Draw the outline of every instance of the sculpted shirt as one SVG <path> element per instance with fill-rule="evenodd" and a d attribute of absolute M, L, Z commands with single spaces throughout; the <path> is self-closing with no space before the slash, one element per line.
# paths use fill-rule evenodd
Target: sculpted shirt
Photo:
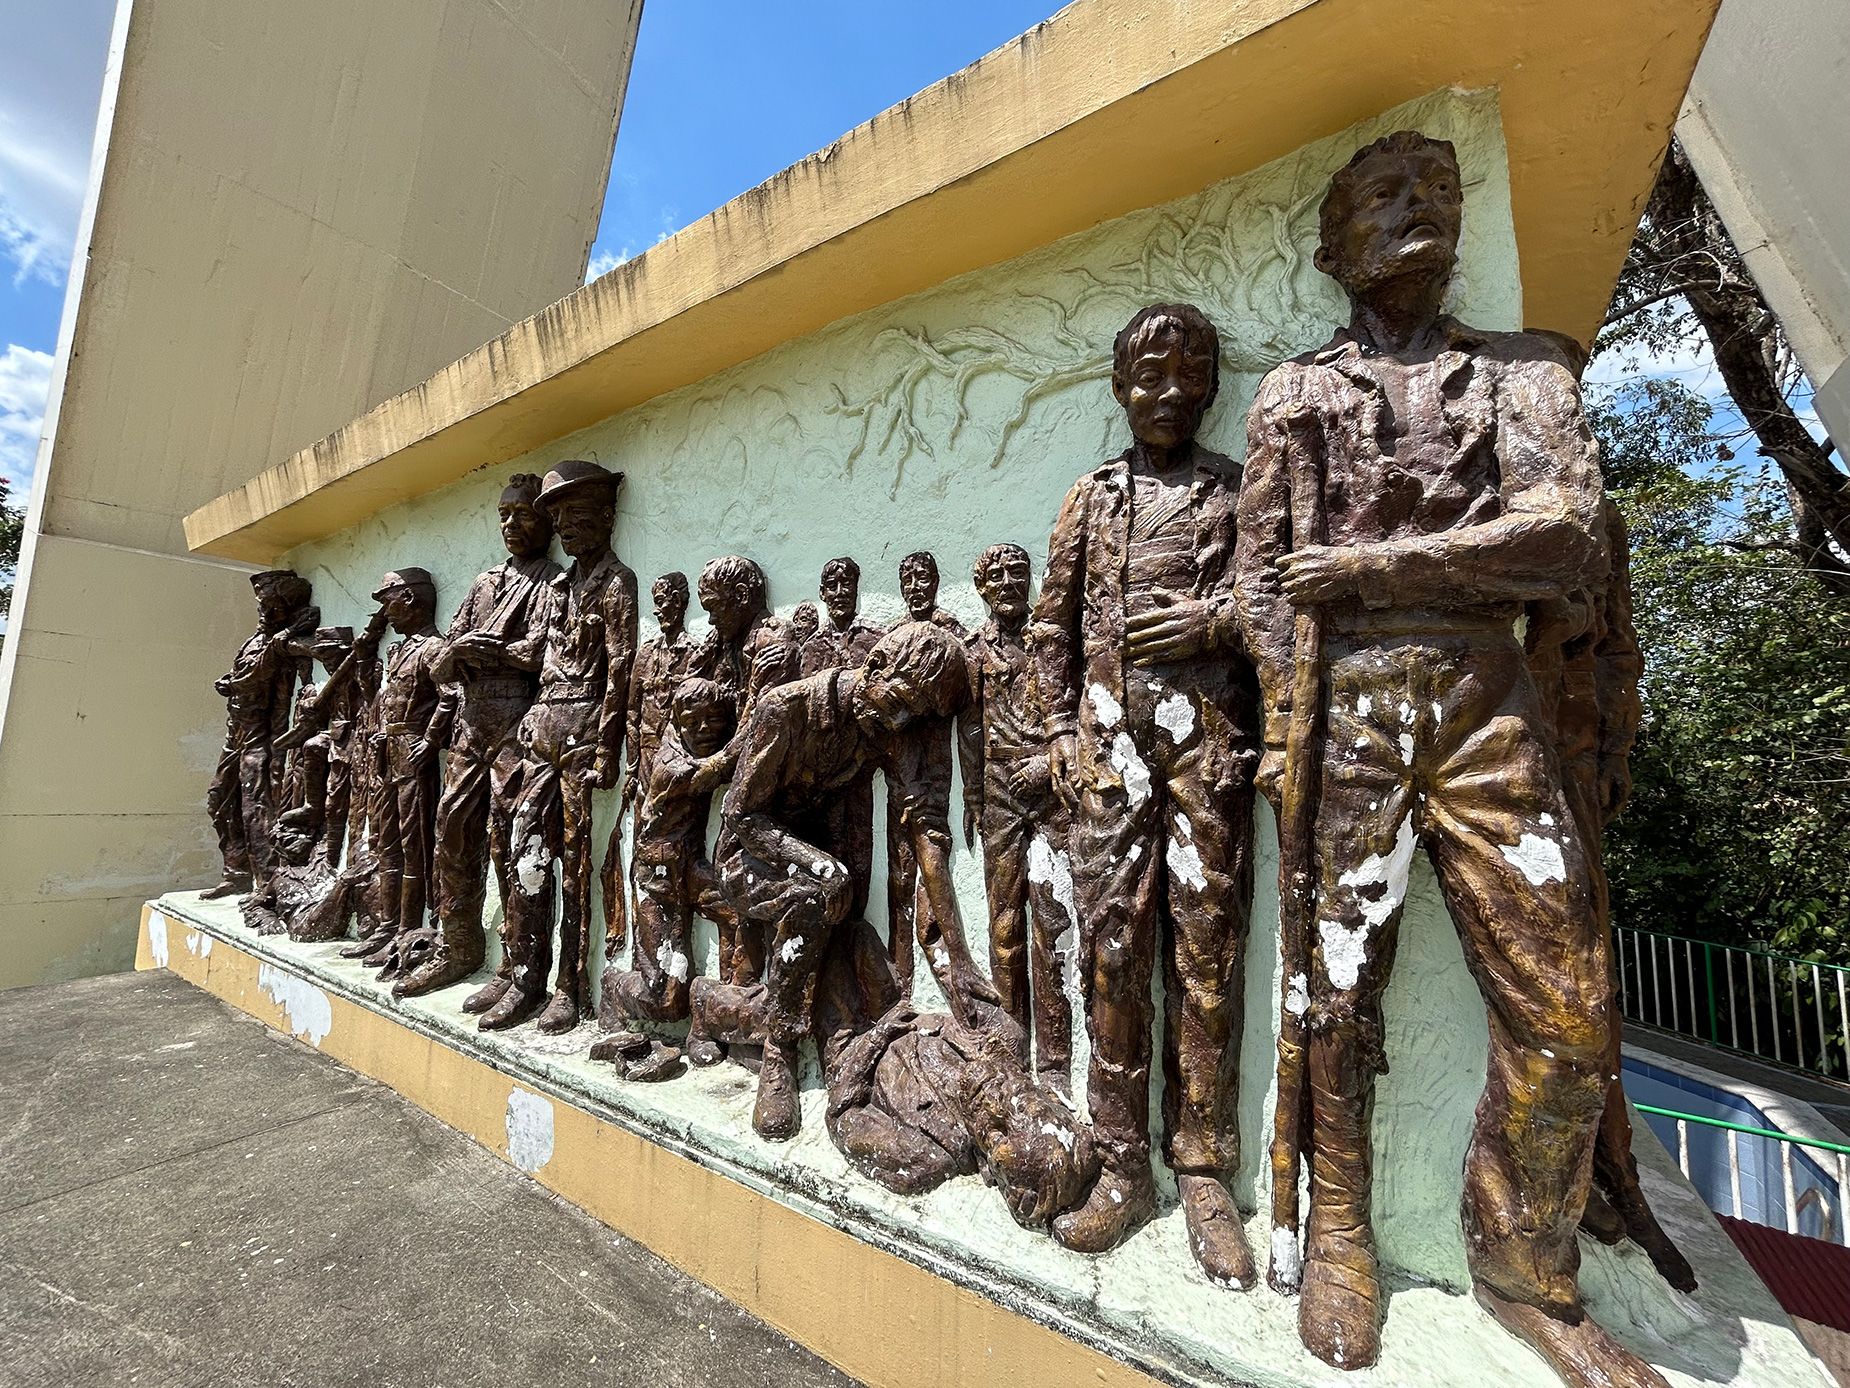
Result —
<path fill-rule="evenodd" d="M 697 649 L 692 639 L 683 631 L 671 639 L 662 635 L 645 642 L 636 656 L 628 697 L 626 732 L 639 788 L 648 785 L 649 766 L 668 726 L 675 689 L 690 674 Z"/>
<path fill-rule="evenodd" d="M 543 628 L 544 648 L 537 663 L 540 673 L 539 702 L 596 704 L 595 747 L 614 763 L 621 751 L 633 665 L 638 642 L 638 585 L 633 571 L 608 550 L 587 569 L 579 560 L 549 584 Z M 509 647 L 516 662 L 532 658 L 530 642 Z"/>
<path fill-rule="evenodd" d="M 817 632 L 804 642 L 801 649 L 801 675 L 806 676 L 837 668 L 858 669 L 865 661 L 867 656 L 882 634 L 880 629 L 855 616 L 845 631 L 836 626 L 832 619 L 825 619 Z"/>
<path fill-rule="evenodd" d="M 1364 579 L 1360 596 L 1326 606 L 1336 631 L 1380 633 L 1487 629 L 1512 624 L 1524 602 L 1557 597 L 1601 578 L 1607 562 L 1599 523 L 1601 484 L 1595 445 L 1582 412 L 1576 383 L 1554 344 L 1537 334 L 1480 332 L 1445 317 L 1428 354 L 1402 367 L 1343 329 L 1325 348 L 1281 364 L 1264 378 L 1249 416 L 1245 487 L 1238 500 L 1238 569 L 1242 624 L 1274 720 L 1267 741 L 1282 742 L 1282 715 L 1288 713 L 1295 617 L 1273 562 L 1293 548 L 1294 479 L 1310 460 L 1322 468 L 1328 544 L 1377 549 L 1392 562 Z"/>

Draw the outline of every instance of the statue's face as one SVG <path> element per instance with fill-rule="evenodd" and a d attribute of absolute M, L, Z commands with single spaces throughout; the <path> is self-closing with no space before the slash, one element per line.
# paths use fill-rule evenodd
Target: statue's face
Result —
<path fill-rule="evenodd" d="M 799 640 L 805 640 L 819 631 L 820 621 L 816 608 L 813 604 L 805 602 L 799 605 L 794 611 L 790 620 L 791 629 Z"/>
<path fill-rule="evenodd" d="M 550 504 L 550 514 L 562 548 L 574 558 L 592 555 L 608 544 L 614 522 L 614 505 L 609 499 L 581 492 L 564 496 Z"/>
<path fill-rule="evenodd" d="M 1125 409 L 1133 437 L 1151 447 L 1170 451 L 1188 443 L 1197 433 L 1214 387 L 1214 363 L 1205 353 L 1185 349 L 1185 338 L 1180 331 L 1159 332 L 1132 360 L 1122 378 L 1114 378 L 1114 394 Z"/>
<path fill-rule="evenodd" d="M 651 588 L 654 615 L 660 628 L 666 631 L 679 629 L 685 621 L 688 603 L 688 592 L 682 587 L 657 581 Z"/>
<path fill-rule="evenodd" d="M 553 526 L 525 493 L 505 493 L 499 504 L 499 528 L 507 551 L 516 558 L 527 558 L 542 553 L 549 546 Z"/>
<path fill-rule="evenodd" d="M 1419 150 L 1408 153 L 1380 153 L 1369 158 L 1355 171 L 1345 215 L 1334 233 L 1316 252 L 1316 267 L 1338 280 L 1351 295 L 1409 276 L 1449 277 L 1455 263 L 1462 222 L 1462 192 L 1457 170 L 1435 151 Z"/>
<path fill-rule="evenodd" d="M 416 630 L 422 623 L 424 608 L 415 589 L 402 585 L 389 589 L 381 603 L 388 622 L 393 629 L 403 634 Z"/>
<path fill-rule="evenodd" d="M 858 576 L 844 565 L 829 564 L 822 572 L 819 593 L 830 618 L 839 625 L 846 626 L 858 612 Z"/>
<path fill-rule="evenodd" d="M 1024 553 L 1011 553 L 999 561 L 993 561 L 985 567 L 979 586 L 980 594 L 995 616 L 1008 623 L 1026 616 L 1031 575 L 1028 556 Z"/>
<path fill-rule="evenodd" d="M 725 640 L 734 640 L 743 634 L 756 612 L 756 605 L 749 587 L 742 583 L 730 585 L 703 585 L 701 589 L 701 602 L 715 631 Z"/>
<path fill-rule="evenodd" d="M 284 597 L 273 589 L 266 589 L 257 594 L 260 624 L 266 632 L 275 632 L 283 630 L 287 626 L 292 613 Z"/>
<path fill-rule="evenodd" d="M 688 709 L 678 709 L 676 713 L 676 727 L 685 748 L 696 757 L 711 757 L 725 746 L 732 732 L 732 721 L 723 705 L 712 704 Z"/>
<path fill-rule="evenodd" d="M 926 620 L 936 607 L 940 579 L 935 568 L 920 561 L 909 561 L 902 564 L 899 577 L 901 592 L 909 614 L 915 620 Z"/>

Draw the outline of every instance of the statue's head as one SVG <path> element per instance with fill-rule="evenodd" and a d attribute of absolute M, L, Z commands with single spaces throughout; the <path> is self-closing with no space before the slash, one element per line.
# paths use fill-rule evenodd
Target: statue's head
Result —
<path fill-rule="evenodd" d="M 1352 298 L 1407 277 L 1448 281 L 1454 269 L 1462 222 L 1462 181 L 1454 145 L 1413 131 L 1402 131 L 1383 137 L 1360 150 L 1332 178 L 1319 212 L 1320 243 L 1314 257 L 1317 268 L 1338 281 Z"/>
<path fill-rule="evenodd" d="M 386 573 L 371 597 L 380 604 L 391 627 L 402 634 L 422 630 L 435 618 L 436 588 L 433 577 L 423 568 L 408 567 Z"/>
<path fill-rule="evenodd" d="M 902 559 L 899 566 L 899 584 L 910 618 L 922 622 L 930 617 L 936 605 L 940 579 L 937 561 L 931 552 L 922 551 L 909 554 Z"/>
<path fill-rule="evenodd" d="M 311 602 L 312 587 L 309 581 L 292 570 L 276 570 L 257 573 L 250 577 L 259 613 L 261 628 L 267 632 L 278 632 L 288 627 L 297 614 Z"/>
<path fill-rule="evenodd" d="M 507 552 L 518 560 L 542 554 L 549 548 L 553 533 L 553 524 L 538 505 L 538 498 L 543 486 L 542 478 L 534 474 L 518 474 L 510 478 L 501 495 L 498 505 L 499 527 Z"/>
<path fill-rule="evenodd" d="M 1080 1204 L 1098 1173 L 1099 1161 L 1089 1128 L 1051 1090 L 1033 1084 L 1023 1063 L 1001 1046 L 990 1046 L 965 1069 L 960 1092 L 967 1128 L 982 1155 L 983 1174 L 997 1187 L 1012 1216 L 1024 1227 L 1044 1227 L 1057 1215 Z"/>
<path fill-rule="evenodd" d="M 790 627 L 793 637 L 799 644 L 807 640 L 818 632 L 820 627 L 820 616 L 815 604 L 807 601 L 797 605 L 790 618 Z"/>
<path fill-rule="evenodd" d="M 313 655 L 326 671 L 332 672 L 349 654 L 354 642 L 354 629 L 350 626 L 325 626 L 317 629 L 313 639 Z"/>
<path fill-rule="evenodd" d="M 663 632 L 678 631 L 684 624 L 690 597 L 689 584 L 685 574 L 679 571 L 672 571 L 658 577 L 651 586 L 654 617 Z"/>
<path fill-rule="evenodd" d="M 713 680 L 702 678 L 688 678 L 678 683 L 673 694 L 671 716 L 682 745 L 691 755 L 704 758 L 713 755 L 726 746 L 734 731 L 736 712 L 734 700 L 723 687 Z"/>
<path fill-rule="evenodd" d="M 1125 411 L 1134 438 L 1149 446 L 1168 451 L 1192 441 L 1218 392 L 1220 347 L 1218 331 L 1199 309 L 1189 304 L 1158 304 L 1141 309 L 1114 339 L 1112 393 Z"/>
<path fill-rule="evenodd" d="M 819 590 L 819 595 L 832 620 L 844 628 L 858 612 L 858 591 L 861 574 L 857 563 L 852 557 L 842 556 L 827 561 L 822 569 Z"/>
<path fill-rule="evenodd" d="M 968 677 L 964 648 L 951 632 L 930 622 L 910 622 L 883 636 L 873 647 L 858 674 L 854 697 L 855 713 L 863 723 L 888 732 L 899 732 L 919 718 L 951 716 L 967 699 Z"/>
<path fill-rule="evenodd" d="M 1012 543 L 1002 543 L 988 547 L 976 560 L 973 571 L 974 582 L 979 594 L 995 616 L 1005 622 L 1017 621 L 1026 615 L 1031 577 L 1030 557 L 1025 549 Z"/>
<path fill-rule="evenodd" d="M 587 460 L 564 460 L 548 471 L 538 496 L 538 506 L 550 520 L 566 553 L 574 558 L 593 556 L 608 545 L 614 525 L 616 500 L 624 475 Z"/>
<path fill-rule="evenodd" d="M 714 559 L 703 568 L 698 583 L 698 598 L 716 633 L 724 640 L 736 640 L 759 618 L 767 613 L 766 584 L 764 573 L 755 562 L 741 556 L 731 555 Z"/>

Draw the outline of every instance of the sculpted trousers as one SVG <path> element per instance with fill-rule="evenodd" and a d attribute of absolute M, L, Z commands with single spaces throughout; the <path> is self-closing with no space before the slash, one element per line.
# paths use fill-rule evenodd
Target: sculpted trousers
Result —
<path fill-rule="evenodd" d="M 1064 987 L 1064 975 L 1077 950 L 1072 867 L 1067 847 L 1068 817 L 1052 793 L 1026 798 L 1017 796 L 1008 783 L 1009 762 L 987 766 L 981 825 L 990 936 L 990 971 L 1003 1007 L 1032 1037 L 1036 1070 L 1061 1077 L 1061 1088 L 1067 1088 L 1071 1054 L 1071 1015 Z"/>
<path fill-rule="evenodd" d="M 509 895 L 510 836 L 513 810 L 512 789 L 523 759 L 514 734 L 523 711 L 519 704 L 486 710 L 469 710 L 448 753 L 436 819 L 433 909 L 445 927 L 480 932 L 485 901 L 487 874 L 491 867 L 504 908 Z"/>
<path fill-rule="evenodd" d="M 510 834 L 514 862 L 510 871 L 504 944 L 512 960 L 512 986 L 526 997 L 544 994 L 552 961 L 555 871 L 561 880 L 557 988 L 585 1009 L 589 995 L 585 940 L 590 921 L 593 866 L 590 775 L 595 755 L 595 735 L 599 704 L 585 700 L 535 703 L 523 720 L 524 755 L 517 771 L 518 787 Z"/>
<path fill-rule="evenodd" d="M 914 933 L 917 909 L 918 868 L 912 843 L 901 822 L 901 802 L 889 791 L 887 802 L 886 837 L 886 880 L 889 954 L 902 997 L 910 996 L 915 966 Z"/>
<path fill-rule="evenodd" d="M 423 926 L 431 876 L 433 825 L 438 789 L 438 771 L 434 755 L 422 768 L 412 763 L 409 756 L 410 735 L 392 734 L 386 746 L 387 775 L 375 800 L 380 814 L 371 833 L 382 897 L 398 932 L 410 931 Z"/>
<path fill-rule="evenodd" d="M 246 840 L 240 779 L 241 757 L 237 748 L 229 742 L 222 750 L 207 793 L 207 809 L 217 837 L 226 876 L 231 877 L 250 874 L 251 866 L 249 846 Z"/>
<path fill-rule="evenodd" d="M 793 1043 L 810 1032 L 817 978 L 829 942 L 837 926 L 847 919 L 854 892 L 850 873 L 839 858 L 828 856 L 817 873 L 797 861 L 766 861 L 734 839 L 721 869 L 727 893 L 738 915 L 740 935 L 756 929 L 765 946 L 765 1019 L 770 1037 Z M 801 835 L 806 825 L 786 826 L 790 833 Z"/>
<path fill-rule="evenodd" d="M 1242 960 L 1251 918 L 1251 758 L 1234 754 L 1232 726 L 1213 702 L 1147 674 L 1133 671 L 1120 724 L 1101 729 L 1124 764 L 1122 788 L 1084 789 L 1071 843 L 1081 917 L 1087 924 L 1085 992 L 1092 1051 L 1086 1095 L 1105 1165 L 1125 1175 L 1147 1172 L 1150 1156 L 1151 970 L 1161 948 L 1165 983 L 1163 1111 L 1166 1155 L 1174 1171 L 1228 1177 L 1238 1164 L 1237 1094 Z"/>
<path fill-rule="evenodd" d="M 1426 847 L 1487 1008 L 1490 1034 L 1487 1082 L 1466 1161 L 1462 1213 L 1473 1276 L 1504 1296 L 1569 1316 L 1578 1309 L 1576 1228 L 1587 1197 L 1595 1131 L 1603 1104 L 1610 1019 L 1609 949 L 1598 918 L 1590 869 L 1520 649 L 1507 633 L 1332 642 L 1328 724 L 1317 832 L 1320 879 L 1309 1054 L 1313 1131 L 1310 1255 L 1350 1262 L 1346 1250 L 1370 1239 L 1370 1134 L 1375 1076 L 1384 1066 L 1381 997 L 1391 970 L 1413 854 Z"/>
<path fill-rule="evenodd" d="M 696 911 L 720 923 L 726 935 L 736 937 L 736 918 L 721 891 L 717 872 L 702 856 L 701 837 L 668 845 L 639 845 L 633 875 L 637 891 L 631 969 L 604 975 L 613 1024 L 632 1019 L 670 1022 L 688 1019 L 693 917 Z"/>

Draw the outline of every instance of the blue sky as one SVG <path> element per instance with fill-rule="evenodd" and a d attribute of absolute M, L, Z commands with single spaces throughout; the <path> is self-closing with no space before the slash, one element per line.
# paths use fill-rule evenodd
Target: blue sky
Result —
<path fill-rule="evenodd" d="M 808 0 L 801 6 L 772 5 L 760 0 L 648 0 L 591 269 L 600 273 L 795 162 L 866 119 L 971 62 L 1054 12 L 1063 0 Z M 37 445 L 72 247 L 83 199 L 114 0 L 0 0 L 0 236 L 0 469 L 23 498 Z"/>

